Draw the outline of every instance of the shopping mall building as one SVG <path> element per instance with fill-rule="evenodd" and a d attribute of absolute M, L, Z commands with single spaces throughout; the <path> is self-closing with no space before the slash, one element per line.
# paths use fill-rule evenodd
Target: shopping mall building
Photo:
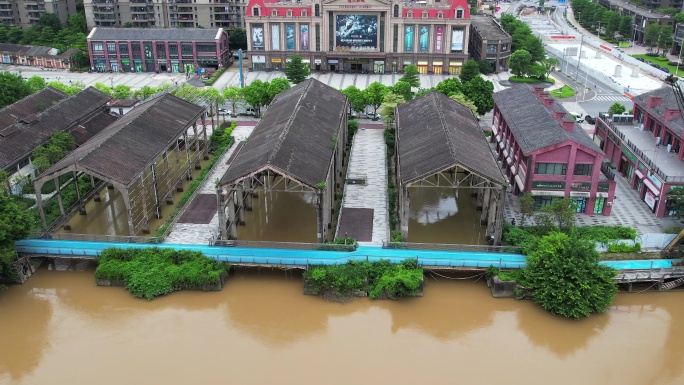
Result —
<path fill-rule="evenodd" d="M 323 71 L 365 73 L 385 73 L 400 72 L 406 64 L 415 64 L 421 73 L 441 73 L 459 74 L 462 66 L 468 57 L 468 44 L 470 28 L 470 15 L 467 0 L 433 0 L 421 1 L 373 0 L 300 0 L 288 1 L 250 0 L 246 13 L 246 25 L 248 36 L 248 53 L 251 69 L 259 71 L 282 70 L 284 63 L 294 55 L 300 55 L 313 71 Z"/>

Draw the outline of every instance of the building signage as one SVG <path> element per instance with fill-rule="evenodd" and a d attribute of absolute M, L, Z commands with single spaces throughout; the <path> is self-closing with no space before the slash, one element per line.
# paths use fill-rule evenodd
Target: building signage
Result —
<path fill-rule="evenodd" d="M 662 184 L 662 183 L 657 177 L 655 173 L 651 170 L 649 170 L 649 171 L 646 175 L 651 182 L 659 189 L 661 188 Z"/>
<path fill-rule="evenodd" d="M 590 184 L 592 183 L 572 183 L 571 186 L 571 190 L 579 191 L 584 190 L 591 190 L 592 185 Z"/>
<path fill-rule="evenodd" d="M 419 48 L 420 52 L 427 52 L 428 50 L 429 31 L 429 27 L 427 26 L 420 26 Z"/>
<path fill-rule="evenodd" d="M 281 49 L 280 44 L 280 32 L 279 28 L 280 26 L 276 24 L 271 26 L 272 29 L 271 34 L 271 38 L 272 40 L 271 45 L 271 49 L 275 51 L 279 51 Z"/>
<path fill-rule="evenodd" d="M 464 30 L 454 30 L 452 31 L 452 35 L 451 52 L 454 53 L 461 53 L 463 50 Z"/>
<path fill-rule="evenodd" d="M 440 53 L 444 52 L 443 51 L 443 27 L 436 27 L 435 31 L 435 52 Z"/>
<path fill-rule="evenodd" d="M 252 24 L 252 50 L 264 50 L 264 37 L 263 24 Z"/>
<path fill-rule="evenodd" d="M 627 146 L 623 144 L 622 147 L 622 151 L 628 159 L 632 161 L 636 165 L 638 161 L 636 156 L 631 152 Z"/>
<path fill-rule="evenodd" d="M 600 191 L 609 191 L 610 185 L 609 183 L 599 183 L 597 187 L 597 190 Z"/>
<path fill-rule="evenodd" d="M 286 26 L 285 24 L 286 44 L 286 50 L 291 51 L 295 50 L 295 25 L 293 24 L 287 24 Z"/>
<path fill-rule="evenodd" d="M 300 28 L 300 42 L 301 50 L 304 51 L 308 51 L 309 49 L 309 26 L 307 25 L 301 25 Z"/>
<path fill-rule="evenodd" d="M 536 182 L 532 182 L 532 188 L 545 189 L 547 189 L 564 190 L 566 185 L 565 182 L 545 181 L 534 181 Z"/>
<path fill-rule="evenodd" d="M 646 172 L 647 168 L 647 167 L 643 162 L 639 162 L 638 167 L 638 169 L 644 172 Z"/>
<path fill-rule="evenodd" d="M 646 191 L 644 201 L 649 207 L 652 211 L 654 209 L 656 202 L 656 198 L 654 194 L 650 191 Z"/>
<path fill-rule="evenodd" d="M 336 16 L 336 46 L 349 47 L 377 47 L 377 35 L 378 23 L 376 15 L 337 14 Z"/>
<path fill-rule="evenodd" d="M 338 7 L 343 8 L 350 8 L 354 9 L 363 8 L 371 8 L 371 6 L 367 5 L 341 5 Z"/>
<path fill-rule="evenodd" d="M 266 61 L 266 59 L 264 55 L 253 55 L 252 58 L 252 62 L 255 63 L 265 63 Z"/>
<path fill-rule="evenodd" d="M 413 50 L 413 41 L 414 37 L 413 30 L 414 26 L 406 26 L 405 29 L 405 37 L 404 52 L 412 52 Z"/>

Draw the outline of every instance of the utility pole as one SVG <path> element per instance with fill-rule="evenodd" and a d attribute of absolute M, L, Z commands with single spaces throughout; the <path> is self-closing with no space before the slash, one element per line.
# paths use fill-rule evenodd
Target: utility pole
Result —
<path fill-rule="evenodd" d="M 580 75 L 579 73 L 581 58 L 583 42 L 583 39 L 584 35 L 582 35 L 581 38 L 581 43 L 579 49 L 578 56 L 577 69 L 576 73 L 577 77 L 578 80 Z"/>

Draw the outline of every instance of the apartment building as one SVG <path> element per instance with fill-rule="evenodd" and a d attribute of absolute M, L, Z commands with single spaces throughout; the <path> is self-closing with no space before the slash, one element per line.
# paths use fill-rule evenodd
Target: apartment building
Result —
<path fill-rule="evenodd" d="M 597 145 L 567 111 L 551 96 L 540 87 L 521 86 L 510 87 L 494 94 L 494 103 L 492 133 L 491 137 L 496 146 L 497 153 L 512 187 L 514 194 L 528 193 L 533 196 L 536 208 L 540 208 L 552 203 L 554 199 L 569 197 L 577 204 L 577 213 L 592 215 L 610 215 L 616 187 L 615 176 L 606 161 L 606 156 Z"/>
<path fill-rule="evenodd" d="M 471 31 L 469 43 L 469 50 L 472 58 L 479 61 L 486 60 L 490 62 L 495 73 L 508 71 L 511 51 L 512 38 L 503 28 L 495 18 L 488 16 L 477 16 L 475 15 L 471 17 Z"/>
<path fill-rule="evenodd" d="M 246 0 L 108 0 L 94 0 L 84 3 L 88 28 L 99 27 L 166 28 L 223 28 L 229 30 L 235 28 L 244 28 L 244 16 Z"/>
<path fill-rule="evenodd" d="M 654 23 L 663 26 L 670 26 L 674 28 L 675 22 L 673 16 L 662 14 L 654 11 L 652 9 L 674 7 L 678 12 L 682 11 L 682 5 L 684 0 L 643 0 L 644 7 L 635 5 L 625 0 L 598 0 L 598 3 L 609 9 L 617 12 L 624 16 L 631 16 L 634 22 L 632 36 L 628 39 L 638 42 L 644 42 L 646 32 L 649 26 Z"/>
<path fill-rule="evenodd" d="M 76 0 L 0 0 L 0 24 L 14 25 L 24 27 L 28 27 L 37 22 L 42 14 L 46 12 L 56 14 L 62 23 L 66 23 L 70 15 L 76 13 Z"/>

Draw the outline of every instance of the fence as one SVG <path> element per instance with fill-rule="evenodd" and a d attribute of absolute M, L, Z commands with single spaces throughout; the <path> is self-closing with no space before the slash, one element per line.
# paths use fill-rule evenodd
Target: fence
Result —
<path fill-rule="evenodd" d="M 452 244 L 440 244 L 420 243 L 398 242 L 383 242 L 383 248 L 388 249 L 403 249 L 426 250 L 458 251 L 469 252 L 505 253 L 514 254 L 522 254 L 522 248 L 515 246 L 500 246 L 478 245 Z"/>
<path fill-rule="evenodd" d="M 253 248 L 280 249 L 303 250 L 318 250 L 333 251 L 348 252 L 356 250 L 356 245 L 352 245 L 325 243 L 308 243 L 286 242 L 254 241 L 236 240 L 215 240 L 213 246 L 232 247 Z"/>
<path fill-rule="evenodd" d="M 564 73 L 568 71 L 568 67 L 572 67 L 577 68 L 579 64 L 579 70 L 603 83 L 608 87 L 619 93 L 623 93 L 624 89 L 622 86 L 615 82 L 615 80 L 601 72 L 595 70 L 585 64 L 578 58 L 565 55 L 565 53 L 553 47 L 546 45 L 548 52 L 560 59 L 564 60 L 567 64 L 564 68 L 561 61 L 561 70 L 565 69 Z M 576 81 L 581 82 L 581 76 L 578 72 Z"/>
<path fill-rule="evenodd" d="M 28 235 L 27 239 L 44 239 L 61 240 L 84 241 L 106 242 L 111 243 L 133 243 L 156 244 L 161 243 L 163 239 L 159 237 L 124 236 L 112 235 L 86 234 L 61 233 L 39 232 L 35 232 Z"/>

